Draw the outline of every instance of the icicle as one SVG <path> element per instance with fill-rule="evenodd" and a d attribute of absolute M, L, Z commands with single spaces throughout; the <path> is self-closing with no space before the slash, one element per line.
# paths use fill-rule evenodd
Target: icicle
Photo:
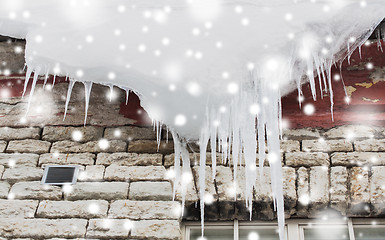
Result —
<path fill-rule="evenodd" d="M 175 177 L 173 189 L 173 202 L 175 199 L 176 189 L 179 185 L 180 177 L 180 156 L 181 150 L 180 141 L 177 135 L 174 131 L 171 131 L 172 137 L 173 135 L 174 145 L 174 165 Z"/>
<path fill-rule="evenodd" d="M 112 102 L 113 90 L 113 85 L 111 84 L 109 85 L 110 91 L 109 101 Z"/>
<path fill-rule="evenodd" d="M 187 186 L 191 180 L 190 167 L 189 152 L 187 151 L 187 147 L 184 143 L 181 148 L 182 166 L 182 179 L 181 183 L 182 205 L 182 215 L 183 217 L 185 203 L 185 199 L 187 188 Z"/>
<path fill-rule="evenodd" d="M 361 60 L 362 58 L 361 46 L 361 44 L 358 48 L 359 52 L 359 56 Z"/>
<path fill-rule="evenodd" d="M 83 82 L 85 90 L 85 112 L 84 125 L 86 125 L 87 116 L 88 112 L 90 97 L 92 86 L 92 82 Z"/>
<path fill-rule="evenodd" d="M 207 123 L 202 127 L 201 131 L 201 135 L 199 141 L 200 151 L 200 155 L 199 176 L 199 183 L 200 191 L 199 191 L 201 218 L 201 230 L 202 238 L 204 235 L 204 209 L 205 201 L 204 203 L 205 189 L 205 184 L 206 152 L 207 146 L 209 138 L 209 122 L 208 124 L 209 118 L 207 114 Z"/>
<path fill-rule="evenodd" d="M 26 76 L 24 84 L 24 91 L 23 89 L 22 97 L 24 97 L 26 91 L 31 75 L 33 71 L 34 70 L 30 67 L 27 68 Z"/>
<path fill-rule="evenodd" d="M 43 87 L 44 89 L 45 87 L 48 79 L 49 73 L 49 72 L 47 69 L 45 76 Z"/>
<path fill-rule="evenodd" d="M 72 92 L 73 87 L 75 83 L 75 81 L 70 80 L 70 82 L 68 86 L 66 101 L 65 106 L 65 110 L 64 114 L 63 121 L 65 120 L 68 108 L 68 107 L 70 100 L 70 99 Z"/>
<path fill-rule="evenodd" d="M 56 74 L 54 74 L 53 79 L 52 87 L 54 87 L 56 78 Z"/>
<path fill-rule="evenodd" d="M 377 43 L 377 48 L 381 50 L 382 53 L 383 51 L 383 49 L 381 43 L 381 34 L 379 28 L 377 31 L 376 29 Z"/>
<path fill-rule="evenodd" d="M 212 169 L 212 178 L 215 179 L 216 173 L 216 156 L 217 132 L 217 127 L 215 122 L 213 123 L 214 122 L 210 123 L 213 125 L 210 129 L 210 143 L 211 151 Z M 215 116 L 213 112 L 212 111 L 211 117 L 212 119 L 216 119 L 216 116 Z M 216 121 L 218 120 L 214 120 Z"/>
<path fill-rule="evenodd" d="M 127 105 L 128 104 L 129 96 L 129 91 L 130 90 L 126 89 L 125 88 L 126 98 L 125 104 Z"/>
<path fill-rule="evenodd" d="M 40 70 L 40 68 L 37 68 L 34 73 L 33 81 L 32 84 L 29 97 L 27 106 L 26 115 L 25 113 L 26 117 L 28 113 L 30 108 L 30 104 L 31 104 L 34 92 L 38 78 Z"/>

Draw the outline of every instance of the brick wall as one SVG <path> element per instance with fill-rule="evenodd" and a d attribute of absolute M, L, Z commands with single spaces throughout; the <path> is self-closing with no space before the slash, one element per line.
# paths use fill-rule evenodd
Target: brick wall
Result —
<path fill-rule="evenodd" d="M 80 83 L 75 87 L 69 114 L 63 123 L 64 100 L 61 96 L 66 92 L 67 83 L 59 83 L 51 90 L 43 90 L 39 84 L 37 100 L 33 102 L 30 114 L 25 118 L 26 99 L 18 97 L 0 100 L 1 121 L 0 134 L 0 236 L 10 239 L 23 238 L 65 238 L 112 239 L 119 238 L 142 239 L 179 239 L 182 220 L 179 216 L 181 195 L 179 187 L 176 194 L 176 201 L 172 201 L 172 179 L 169 174 L 173 168 L 173 140 L 167 141 L 165 131 L 158 151 L 155 132 L 150 128 L 131 125 L 132 121 L 119 114 L 120 99 L 110 102 L 104 97 L 110 89 L 96 85 L 91 98 L 90 115 L 86 126 L 82 126 L 84 119 L 82 89 Z M 306 129 L 286 130 L 282 144 L 282 160 L 284 171 L 285 211 L 288 218 L 302 218 L 313 217 L 324 208 L 332 208 L 348 216 L 380 216 L 384 214 L 385 190 L 385 127 L 343 126 L 330 129 Z M 242 165 L 238 170 L 237 202 L 233 196 L 233 167 L 218 154 L 216 180 L 207 173 L 206 192 L 213 199 L 206 206 L 206 220 L 248 220 L 249 216 L 244 204 L 243 183 L 244 177 Z M 46 186 L 39 184 L 46 164 L 72 164 L 81 166 L 78 183 L 70 187 Z M 265 165 L 264 177 L 254 190 L 253 219 L 271 220 L 275 218 L 270 188 L 270 169 Z M 184 220 L 199 220 L 197 161 L 199 157 L 196 144 L 191 144 L 191 179 L 187 191 Z M 37 107 L 50 110 L 43 113 L 35 112 Z M 209 153 L 207 171 L 211 171 L 211 157 Z M 82 138 L 74 141 L 74 132 Z M 122 92 L 116 90 L 117 96 L 124 96 Z M 41 101 L 41 96 L 51 101 Z"/>

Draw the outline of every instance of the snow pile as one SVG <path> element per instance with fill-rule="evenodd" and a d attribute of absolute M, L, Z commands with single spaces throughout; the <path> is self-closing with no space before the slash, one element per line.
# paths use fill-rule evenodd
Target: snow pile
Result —
<path fill-rule="evenodd" d="M 297 88 L 301 96 L 301 83 L 310 81 L 314 99 L 316 98 L 315 79 L 317 75 L 321 87 L 332 95 L 330 70 L 332 65 L 350 55 L 352 51 L 361 46 L 385 15 L 385 0 L 364 1 L 360 0 L 188 0 L 106 0 L 1 0 L 0 19 L 0 34 L 27 39 L 26 53 L 27 79 L 34 73 L 33 85 L 39 76 L 49 74 L 67 76 L 71 82 L 68 92 L 68 101 L 74 81 L 82 81 L 86 89 L 87 108 L 92 82 L 121 87 L 127 91 L 134 91 L 140 96 L 143 106 L 154 120 L 158 130 L 164 123 L 173 134 L 175 143 L 176 187 L 181 174 L 188 171 L 189 162 L 186 141 L 198 139 L 201 147 L 201 159 L 200 184 L 204 185 L 206 148 L 210 139 L 213 160 L 218 149 L 227 158 L 232 148 L 232 159 L 235 167 L 244 159 L 246 168 L 246 201 L 251 210 L 253 186 L 256 182 L 256 158 L 259 153 L 259 166 L 264 164 L 266 147 L 269 151 L 268 159 L 272 173 L 272 185 L 282 240 L 284 221 L 279 138 L 280 130 L 281 96 Z M 215 178 L 215 160 L 211 172 Z M 204 200 L 204 186 L 199 197 Z M 202 217 L 205 202 L 201 201 Z M 179 167 L 181 156 L 183 168 Z"/>

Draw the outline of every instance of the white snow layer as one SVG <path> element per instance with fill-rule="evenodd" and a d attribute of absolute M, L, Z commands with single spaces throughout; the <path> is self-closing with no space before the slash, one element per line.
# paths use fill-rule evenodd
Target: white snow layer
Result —
<path fill-rule="evenodd" d="M 187 141 L 199 139 L 201 156 L 200 185 L 204 186 L 206 149 L 209 139 L 213 160 L 218 149 L 226 160 L 231 154 L 234 166 L 244 161 L 246 169 L 245 193 L 247 205 L 251 211 L 253 196 L 253 188 L 257 181 L 256 158 L 259 153 L 259 166 L 263 166 L 266 147 L 269 151 L 268 158 L 272 175 L 272 189 L 278 217 L 280 239 L 284 238 L 284 212 L 279 138 L 280 132 L 281 97 L 296 88 L 301 92 L 301 83 L 309 81 L 315 100 L 316 94 L 314 79 L 317 75 L 321 87 L 329 91 L 333 108 L 330 70 L 333 64 L 341 61 L 362 45 L 385 15 L 385 0 L 268 0 L 103 0 L 0 0 L 0 34 L 18 38 L 26 38 L 26 48 L 27 82 L 34 72 L 34 85 L 38 75 L 50 74 L 70 77 L 69 98 L 74 81 L 83 82 L 86 88 L 87 107 L 92 83 L 99 83 L 118 87 L 136 92 L 140 97 L 142 105 L 154 120 L 157 127 L 165 124 L 172 133 L 175 141 L 175 186 L 184 180 L 178 176 L 189 173 Z M 201 187 L 200 196 L 203 223 L 205 188 Z M 212 174 L 215 178 L 215 161 L 213 161 Z M 180 170 L 180 156 L 184 167 Z M 238 170 L 234 167 L 234 176 Z"/>

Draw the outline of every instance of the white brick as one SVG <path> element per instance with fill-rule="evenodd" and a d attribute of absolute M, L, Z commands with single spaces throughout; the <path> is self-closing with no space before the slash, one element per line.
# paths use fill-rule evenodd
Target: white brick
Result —
<path fill-rule="evenodd" d="M 88 219 L 93 218 L 99 218 L 106 217 L 108 208 L 108 202 L 103 200 L 88 200 L 84 201 L 41 201 L 39 205 L 37 213 L 37 217 L 42 218 L 84 218 Z"/>
<path fill-rule="evenodd" d="M 370 200 L 373 207 L 376 215 L 383 214 L 384 214 L 385 210 L 385 167 L 381 166 L 377 167 L 372 167 L 372 175 L 371 179 L 370 184 L 371 199 Z"/>
<path fill-rule="evenodd" d="M 110 218 L 127 218 L 135 220 L 154 219 L 180 219 L 181 215 L 181 203 L 174 201 L 138 201 L 122 200 L 118 200 L 113 202 L 112 201 L 108 214 Z"/>
<path fill-rule="evenodd" d="M 343 214 L 346 214 L 346 212 L 348 205 L 348 172 L 346 168 L 347 167 L 338 166 L 336 167 L 332 167 L 331 170 L 330 175 L 331 173 L 330 180 L 331 187 L 330 190 L 330 196 L 331 206 L 339 211 Z"/>
<path fill-rule="evenodd" d="M 369 178 L 368 171 L 363 168 L 359 167 L 352 167 L 351 170 L 350 188 L 350 192 L 352 203 L 356 203 L 369 202 L 370 198 L 369 189 Z"/>
<path fill-rule="evenodd" d="M 131 237 L 135 239 L 136 238 L 151 239 L 176 240 L 181 239 L 181 235 L 179 222 L 175 220 L 143 220 L 141 221 L 134 222 L 134 226 L 131 232 Z"/>
<path fill-rule="evenodd" d="M 134 166 L 130 167 L 126 166 L 121 166 L 113 164 L 106 168 L 105 177 L 104 175 L 105 180 L 112 181 L 128 181 L 132 182 L 137 181 L 159 181 L 166 180 L 166 169 L 162 166 Z"/>
<path fill-rule="evenodd" d="M 329 177 L 328 168 L 326 167 L 319 166 L 315 167 L 311 167 L 310 172 L 310 202 L 311 202 L 313 206 L 318 205 L 319 205 L 323 206 L 328 204 L 329 200 Z"/>
<path fill-rule="evenodd" d="M 93 152 L 91 153 L 106 152 L 121 152 L 126 150 L 126 148 L 127 144 L 125 142 L 118 140 L 112 140 L 107 142 L 109 142 L 109 146 L 105 149 L 101 149 L 99 146 L 99 141 L 92 141 L 84 143 L 75 142 L 66 140 L 62 141 L 61 141 L 53 143 L 51 150 L 51 152 L 72 153 Z"/>
<path fill-rule="evenodd" d="M 280 150 L 283 152 L 296 152 L 300 151 L 300 145 L 299 141 L 291 140 L 282 140 L 280 146 Z"/>
<path fill-rule="evenodd" d="M 78 179 L 80 181 L 103 181 L 103 178 L 105 170 L 105 166 L 101 165 L 89 165 L 91 166 L 86 166 L 86 169 L 80 171 Z"/>
<path fill-rule="evenodd" d="M 111 153 L 113 154 L 105 153 L 99 153 L 97 157 L 96 164 L 101 165 L 109 165 L 113 164 L 125 166 L 136 166 L 134 165 L 143 166 L 148 166 L 146 165 L 154 166 L 158 166 L 162 165 L 162 154 L 147 154 L 127 153 L 121 152 L 123 153 Z"/>
<path fill-rule="evenodd" d="M 385 139 L 366 139 L 368 140 L 359 141 L 355 141 L 354 143 L 355 149 L 356 151 L 365 152 L 381 152 L 385 151 Z"/>
<path fill-rule="evenodd" d="M 0 153 L 0 165 L 6 166 L 7 167 L 12 165 L 19 166 L 19 165 L 26 166 L 37 166 L 39 155 L 35 154 L 31 154 L 27 153 L 28 154 L 20 153 L 9 154 L 7 153 Z"/>
<path fill-rule="evenodd" d="M 19 167 L 11 168 L 7 168 L 4 173 L 2 177 L 2 180 L 9 181 L 7 182 L 13 183 L 21 181 L 30 181 L 41 180 L 43 173 L 43 169 L 34 167 L 22 166 L 17 166 Z"/>
<path fill-rule="evenodd" d="M 80 127 L 74 127 L 52 126 L 46 126 L 48 127 L 44 127 L 42 137 L 43 140 L 49 141 L 53 142 L 54 141 L 73 140 L 72 135 L 74 131 L 79 131 L 82 135 L 80 142 L 84 142 L 98 140 L 102 138 L 103 134 L 103 128 L 101 127 L 90 126 Z"/>
<path fill-rule="evenodd" d="M 36 219 L 4 218 L 0 220 L 0 236 L 11 238 L 49 238 L 58 237 L 71 238 L 84 237 L 86 229 L 87 220 L 81 219 L 58 219 L 54 220 L 46 219 Z"/>
<path fill-rule="evenodd" d="M 114 238 L 121 238 L 128 239 L 129 232 L 132 225 L 132 223 L 130 220 L 122 219 L 91 219 L 88 226 L 87 231 L 86 237 L 89 238 L 105 238 L 109 239 Z"/>
<path fill-rule="evenodd" d="M 190 181 L 187 182 L 185 186 L 186 188 L 185 201 L 188 202 L 194 202 L 198 201 L 198 197 L 197 192 L 195 185 L 194 180 L 192 176 L 191 168 L 188 168 L 187 172 L 187 176 L 189 176 L 191 177 Z M 177 187 L 176 185 L 175 194 L 175 200 L 180 201 L 182 200 L 182 184 L 180 180 Z M 166 171 L 169 173 L 175 173 L 174 168 L 175 167 L 171 167 Z M 169 179 L 172 185 L 173 188 L 174 186 L 175 178 L 171 178 Z"/>
<path fill-rule="evenodd" d="M 0 153 L 5 151 L 7 144 L 7 142 L 5 141 L 1 141 L 0 139 Z"/>
<path fill-rule="evenodd" d="M 308 213 L 307 211 L 309 202 L 310 202 L 309 181 L 309 174 L 308 169 L 304 167 L 300 167 L 297 171 L 297 194 L 298 198 L 297 215 L 301 217 L 307 217 Z"/>
<path fill-rule="evenodd" d="M 37 209 L 38 201 L 36 200 L 0 200 L 0 218 L 33 218 L 36 210 Z"/>
<path fill-rule="evenodd" d="M 146 128 L 131 126 L 123 126 L 125 127 L 111 128 L 106 128 L 105 130 L 104 137 L 108 139 L 119 139 L 132 141 L 133 140 L 156 140 L 156 132 L 152 127 L 150 128 Z"/>
<path fill-rule="evenodd" d="M 345 166 L 349 166 L 376 165 L 385 165 L 385 153 L 369 152 L 353 152 L 349 153 L 333 153 L 331 156 L 331 161 L 334 166 L 338 165 Z"/>
<path fill-rule="evenodd" d="M 121 182 L 82 182 L 75 185 L 74 184 L 72 189 L 69 193 L 65 193 L 65 199 L 73 201 L 74 200 L 83 200 L 102 199 L 107 200 L 126 199 L 127 197 L 129 184 Z"/>
<path fill-rule="evenodd" d="M 286 164 L 287 166 L 298 167 L 322 166 L 326 166 L 330 165 L 328 153 L 318 152 L 314 153 L 306 152 L 294 152 L 292 153 L 285 153 Z"/>
<path fill-rule="evenodd" d="M 353 147 L 352 143 L 346 140 L 325 140 L 321 141 L 317 140 L 303 140 L 302 143 L 302 150 L 304 151 L 319 152 L 348 152 L 353 151 Z"/>
<path fill-rule="evenodd" d="M 68 165 L 74 164 L 77 165 L 93 165 L 94 163 L 95 154 L 89 153 L 72 154 L 54 153 L 50 153 L 46 154 L 42 154 L 39 159 L 39 166 L 43 165 L 44 164 L 49 164 Z"/>
<path fill-rule="evenodd" d="M 40 137 L 40 129 L 38 128 L 28 127 L 30 128 L 15 128 L 5 127 L 1 127 L 0 130 L 0 139 L 9 141 L 10 140 L 14 140 L 33 139 L 39 139 Z"/>
<path fill-rule="evenodd" d="M 23 182 L 15 183 L 12 187 L 10 191 L 10 194 L 14 196 L 15 199 L 36 199 L 43 200 L 41 199 L 60 200 L 62 197 L 62 193 L 61 188 L 57 186 L 46 185 L 41 184 L 40 181 L 35 181 L 33 182 Z"/>
<path fill-rule="evenodd" d="M 172 191 L 171 184 L 168 182 L 134 182 L 130 184 L 129 199 L 132 200 L 149 200 L 168 201 L 172 200 Z"/>
<path fill-rule="evenodd" d="M 32 153 L 41 154 L 49 152 L 49 151 L 51 144 L 50 142 L 38 140 L 32 140 L 28 139 L 26 140 L 20 140 L 10 141 L 8 144 L 6 151 L 8 153 L 13 153 L 17 152 L 22 153 Z"/>
<path fill-rule="evenodd" d="M 369 214 L 370 210 L 368 204 L 370 201 L 370 192 L 369 177 L 369 173 L 366 169 L 359 167 L 352 167 L 350 173 L 350 202 L 349 215 L 356 215 L 360 216 Z"/>
<path fill-rule="evenodd" d="M 10 188 L 10 184 L 6 182 L 0 182 L 0 198 L 6 198 L 8 197 L 8 193 Z"/>
<path fill-rule="evenodd" d="M 205 195 L 207 194 L 213 197 L 214 201 L 216 201 L 218 197 L 216 191 L 213 177 L 212 176 L 212 168 L 208 166 L 206 166 L 205 169 L 205 178 L 204 182 L 205 190 Z M 194 180 L 195 178 L 197 183 L 196 186 L 198 194 L 199 195 L 201 185 L 199 184 L 201 175 L 199 173 L 199 166 L 195 166 L 192 170 L 194 178 Z"/>

